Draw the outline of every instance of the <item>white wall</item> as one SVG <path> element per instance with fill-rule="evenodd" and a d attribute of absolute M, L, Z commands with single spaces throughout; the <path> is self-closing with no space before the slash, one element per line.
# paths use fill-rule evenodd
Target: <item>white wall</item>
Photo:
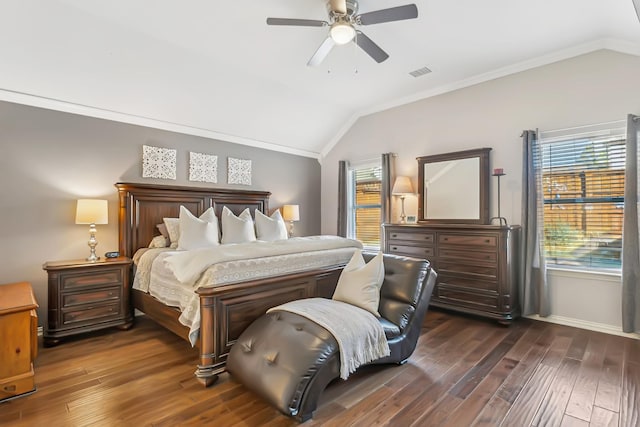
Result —
<path fill-rule="evenodd" d="M 491 167 L 502 167 L 506 173 L 501 182 L 501 213 L 511 225 L 521 223 L 521 132 L 525 129 L 553 130 L 626 119 L 627 113 L 640 114 L 640 57 L 604 50 L 533 69 L 360 118 L 350 130 L 322 161 L 322 233 L 336 233 L 337 167 L 339 160 L 357 160 L 375 157 L 384 152 L 397 152 L 397 174 L 412 176 L 417 189 L 417 165 L 415 157 L 491 146 Z M 608 328 L 620 329 L 620 298 L 619 279 L 613 286 L 610 277 L 594 276 L 581 287 L 583 281 L 561 275 L 552 275 L 553 316 Z M 406 198 L 406 214 L 417 213 L 417 199 Z M 497 214 L 496 182 L 494 178 L 491 207 L 491 216 Z M 576 292 L 576 288 L 585 291 L 588 285 L 589 292 Z"/>

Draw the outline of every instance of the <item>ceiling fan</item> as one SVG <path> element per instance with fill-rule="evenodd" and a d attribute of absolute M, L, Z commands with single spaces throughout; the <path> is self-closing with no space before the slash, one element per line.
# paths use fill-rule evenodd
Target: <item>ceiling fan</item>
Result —
<path fill-rule="evenodd" d="M 389 57 L 387 53 L 356 27 L 388 22 L 417 18 L 418 12 L 416 5 L 412 4 L 373 11 L 358 15 L 358 2 L 354 0 L 329 0 L 327 4 L 329 16 L 329 21 L 305 19 L 275 18 L 266 18 L 267 25 L 289 26 L 330 27 L 329 34 L 308 62 L 308 66 L 317 66 L 323 61 L 335 45 L 343 45 L 353 41 L 374 60 L 379 63 L 383 62 Z"/>

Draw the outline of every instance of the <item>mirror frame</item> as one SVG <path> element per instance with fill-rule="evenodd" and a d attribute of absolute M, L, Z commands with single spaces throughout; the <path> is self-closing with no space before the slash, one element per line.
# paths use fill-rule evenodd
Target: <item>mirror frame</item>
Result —
<path fill-rule="evenodd" d="M 419 157 L 417 158 L 418 166 L 418 186 L 419 190 L 418 199 L 418 222 L 425 223 L 461 223 L 488 224 L 490 219 L 489 207 L 490 181 L 490 171 L 489 156 L 491 148 L 476 149 Z M 470 158 L 476 157 L 480 160 L 478 181 L 479 189 L 479 218 L 465 219 L 445 219 L 441 218 L 433 219 L 426 218 L 426 213 L 424 208 L 426 196 L 424 182 L 424 168 L 426 164 L 454 160 Z"/>

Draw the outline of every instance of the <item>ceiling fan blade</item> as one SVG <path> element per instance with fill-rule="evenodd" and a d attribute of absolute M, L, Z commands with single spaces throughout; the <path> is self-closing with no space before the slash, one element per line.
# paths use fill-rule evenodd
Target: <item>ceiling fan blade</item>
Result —
<path fill-rule="evenodd" d="M 357 34 L 354 40 L 356 44 L 370 56 L 378 63 L 380 63 L 388 59 L 389 55 L 383 50 L 374 42 L 361 31 L 357 31 Z"/>
<path fill-rule="evenodd" d="M 370 12 L 359 15 L 359 23 L 362 25 L 368 25 L 403 20 L 417 18 L 418 14 L 417 6 L 413 4 L 384 9 Z"/>
<path fill-rule="evenodd" d="M 301 19 L 279 18 L 267 18 L 266 23 L 269 25 L 294 26 L 322 27 L 328 25 L 328 22 L 324 21 L 317 20 Z"/>
<path fill-rule="evenodd" d="M 640 21 L 640 0 L 633 0 L 634 7 L 639 21 Z"/>
<path fill-rule="evenodd" d="M 335 43 L 331 37 L 327 37 L 320 46 L 308 62 L 307 65 L 310 66 L 318 66 L 324 60 L 331 50 L 335 45 Z"/>
<path fill-rule="evenodd" d="M 346 0 L 330 0 L 330 5 L 331 11 L 341 14 L 346 15 L 347 13 Z"/>

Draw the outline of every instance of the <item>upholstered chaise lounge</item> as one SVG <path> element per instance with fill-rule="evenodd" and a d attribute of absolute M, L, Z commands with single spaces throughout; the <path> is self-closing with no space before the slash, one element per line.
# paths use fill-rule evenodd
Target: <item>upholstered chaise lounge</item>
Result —
<path fill-rule="evenodd" d="M 340 376 L 340 356 L 337 341 L 326 329 L 305 317 L 286 311 L 272 311 L 257 319 L 245 330 L 231 349 L 227 362 L 227 369 L 232 376 L 287 415 L 297 417 L 301 422 L 311 418 L 317 406 L 319 397 L 329 383 Z M 436 273 L 431 269 L 428 261 L 411 258 L 385 254 L 383 259 L 385 274 L 380 291 L 379 320 L 384 329 L 391 355 L 371 362 L 375 364 L 404 363 L 414 351 L 435 283 Z M 371 259 L 373 255 L 365 255 L 365 259 Z"/>

